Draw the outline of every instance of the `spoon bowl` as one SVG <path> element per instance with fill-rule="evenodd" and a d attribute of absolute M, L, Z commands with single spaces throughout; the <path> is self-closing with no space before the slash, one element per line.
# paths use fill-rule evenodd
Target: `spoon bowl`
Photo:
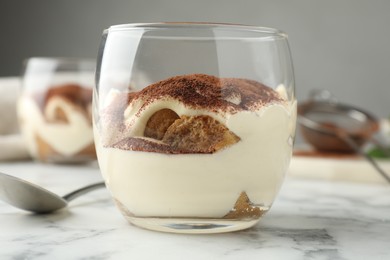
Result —
<path fill-rule="evenodd" d="M 84 194 L 99 188 L 105 187 L 104 182 L 95 183 L 81 188 L 62 197 L 44 188 L 24 180 L 0 172 L 0 199 L 20 209 L 40 214 L 47 214 L 61 209 L 67 207 L 68 202 Z"/>

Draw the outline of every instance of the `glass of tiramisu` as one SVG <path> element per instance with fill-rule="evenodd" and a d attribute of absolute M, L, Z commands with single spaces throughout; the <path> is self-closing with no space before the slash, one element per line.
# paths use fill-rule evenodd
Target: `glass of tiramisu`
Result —
<path fill-rule="evenodd" d="M 118 208 L 130 223 L 147 229 L 180 233 L 216 233 L 245 229 L 255 225 L 270 208 L 282 184 L 291 158 L 296 118 L 296 104 L 292 63 L 286 34 L 276 29 L 242 25 L 195 23 L 118 24 L 104 31 L 98 58 L 93 103 L 93 123 L 96 149 L 101 172 Z"/>
<path fill-rule="evenodd" d="M 94 74 L 96 63 L 92 60 L 73 58 L 34 57 L 26 60 L 24 68 L 21 93 L 18 101 L 17 108 L 21 132 L 31 156 L 38 161 L 50 163 L 79 163 L 97 159 L 94 145 L 92 125 L 92 93 L 94 82 Z"/>

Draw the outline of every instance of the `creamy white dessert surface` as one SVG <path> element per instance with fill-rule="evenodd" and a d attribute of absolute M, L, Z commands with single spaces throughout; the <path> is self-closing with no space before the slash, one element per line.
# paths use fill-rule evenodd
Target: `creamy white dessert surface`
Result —
<path fill-rule="evenodd" d="M 193 110 L 176 101 L 163 99 L 154 103 L 137 115 L 141 102 L 130 105 L 124 114 L 126 123 L 130 128 L 120 139 L 130 136 L 142 136 L 148 118 L 157 111 L 163 108 L 170 108 L 179 115 L 209 115 L 223 123 L 234 133 L 241 138 L 239 142 L 213 154 L 165 154 L 122 150 L 114 148 L 104 147 L 101 142 L 101 131 L 95 128 L 94 132 L 100 167 L 113 196 L 126 206 L 128 210 L 137 216 L 170 216 L 193 217 L 223 217 L 233 207 L 241 192 L 245 191 L 252 202 L 265 208 L 271 205 L 280 187 L 290 160 L 292 149 L 292 136 L 295 129 L 296 103 L 290 105 L 280 104 L 270 104 L 254 112 L 245 111 L 234 114 L 218 114 L 200 110 Z M 108 132 L 116 139 L 115 132 Z"/>
<path fill-rule="evenodd" d="M 31 152 L 37 156 L 37 151 L 36 137 L 37 135 L 46 142 L 54 149 L 58 152 L 66 156 L 70 156 L 76 154 L 86 147 L 93 143 L 92 127 L 89 120 L 86 117 L 84 113 L 62 98 L 56 97 L 51 98 L 48 103 L 44 112 L 42 112 L 34 99 L 27 95 L 23 95 L 18 101 L 18 112 L 21 124 L 21 131 L 26 141 L 28 147 Z M 43 114 L 44 113 L 51 119 L 56 108 L 60 106 L 67 116 L 69 123 L 58 122 L 54 123 L 46 120 Z"/>

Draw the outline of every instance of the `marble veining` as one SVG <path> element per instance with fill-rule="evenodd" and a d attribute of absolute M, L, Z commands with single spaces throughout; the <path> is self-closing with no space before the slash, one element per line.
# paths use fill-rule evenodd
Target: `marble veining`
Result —
<path fill-rule="evenodd" d="M 390 259 L 390 187 L 386 185 L 372 184 L 360 184 L 299 179 L 288 177 L 278 197 L 270 211 L 254 228 L 233 233 L 209 235 L 183 235 L 155 232 L 141 229 L 128 224 L 115 207 L 107 191 L 103 189 L 93 192 L 70 203 L 70 208 L 50 215 L 34 215 L 14 208 L 0 201 L 0 259 L 189 259 L 307 259 L 311 260 L 356 259 Z M 96 165 L 76 166 L 65 166 L 43 165 L 26 161 L 25 163 L 0 163 L 0 170 L 34 182 L 62 195 L 86 184 L 101 180 L 100 174 Z"/>

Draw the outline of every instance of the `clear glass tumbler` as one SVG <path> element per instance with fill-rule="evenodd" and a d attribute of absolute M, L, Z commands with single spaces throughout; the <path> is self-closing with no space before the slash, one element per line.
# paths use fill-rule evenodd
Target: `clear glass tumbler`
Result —
<path fill-rule="evenodd" d="M 92 122 L 92 92 L 94 84 L 94 74 L 97 62 L 91 60 L 71 58 L 35 57 L 27 60 L 24 68 L 21 92 L 17 108 L 20 127 L 28 149 L 33 158 L 42 162 L 57 163 L 77 163 L 95 160 L 96 155 L 93 137 Z"/>
<path fill-rule="evenodd" d="M 255 225 L 270 208 L 282 184 L 292 153 L 296 116 L 296 104 L 292 63 L 286 34 L 275 29 L 241 25 L 194 23 L 155 23 L 151 24 L 130 24 L 113 26 L 104 31 L 98 58 L 93 105 L 93 119 L 95 141 L 98 159 L 102 174 L 118 208 L 130 223 L 147 229 L 181 233 L 214 233 L 241 230 Z"/>

